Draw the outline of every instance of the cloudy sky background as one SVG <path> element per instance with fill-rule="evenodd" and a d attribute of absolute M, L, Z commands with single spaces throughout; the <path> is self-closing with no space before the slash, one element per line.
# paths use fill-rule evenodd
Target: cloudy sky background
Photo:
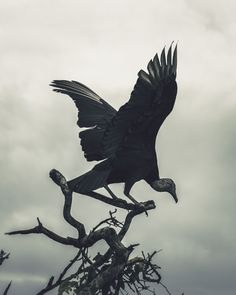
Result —
<path fill-rule="evenodd" d="M 85 162 L 78 140 L 77 113 L 74 104 L 65 96 L 53 93 L 48 85 L 54 79 L 73 79 L 84 83 L 117 108 L 127 101 L 139 71 L 164 45 L 168 45 L 174 40 L 179 42 L 178 61 L 178 80 L 179 90 L 175 109 L 160 131 L 157 145 L 161 177 L 172 177 L 177 184 L 179 204 L 175 205 L 168 194 L 154 192 L 142 181 L 133 188 L 133 194 L 140 201 L 155 199 L 158 209 L 150 213 L 149 219 L 142 215 L 136 218 L 125 241 L 126 245 L 138 242 L 142 245 L 135 252 L 163 249 L 157 258 L 157 263 L 162 266 L 163 280 L 174 295 L 184 292 L 193 295 L 234 295 L 236 290 L 235 274 L 236 270 L 235 201 L 235 125 L 236 105 L 235 96 L 236 32 L 235 17 L 236 1 L 193 0 L 139 1 L 133 0 L 67 1 L 55 0 L 15 1 L 0 1 L 0 128 L 1 140 L 0 167 L 1 171 L 0 184 L 1 192 L 0 215 L 0 248 L 11 252 L 11 257 L 0 269 L 0 293 L 10 279 L 14 282 L 10 294 L 34 294 L 43 287 L 48 278 L 59 270 L 74 255 L 74 250 L 54 243 L 42 236 L 5 236 L 4 232 L 36 226 L 36 216 L 49 228 L 64 236 L 76 234 L 61 218 L 63 199 L 58 189 L 47 176 L 51 168 L 57 168 L 69 179 L 87 171 L 94 164 Z M 88 230 L 109 213 L 110 206 L 77 195 L 74 200 L 73 215 L 86 224 Z M 114 191 L 121 194 L 123 185 L 113 185 Z"/>

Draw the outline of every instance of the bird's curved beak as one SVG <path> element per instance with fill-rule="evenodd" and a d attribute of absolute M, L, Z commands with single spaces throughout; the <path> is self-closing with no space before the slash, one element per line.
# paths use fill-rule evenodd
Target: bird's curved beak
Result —
<path fill-rule="evenodd" d="M 178 199 L 177 195 L 175 191 L 174 191 L 170 192 L 170 193 L 174 199 L 176 203 L 178 203 Z"/>

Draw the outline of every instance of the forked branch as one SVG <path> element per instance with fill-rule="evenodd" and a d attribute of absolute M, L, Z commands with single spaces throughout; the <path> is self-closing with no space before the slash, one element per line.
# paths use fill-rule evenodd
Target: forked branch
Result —
<path fill-rule="evenodd" d="M 142 261 L 137 260 L 131 264 L 129 260 L 129 255 L 138 244 L 127 247 L 121 242 L 127 232 L 134 217 L 142 213 L 155 208 L 155 203 L 151 201 L 144 202 L 142 206 L 129 203 L 121 199 L 115 200 L 94 192 L 89 193 L 88 196 L 109 204 L 125 209 L 129 211 L 126 216 L 124 222 L 118 221 L 114 215 L 116 211 L 110 213 L 110 217 L 103 220 L 87 234 L 84 224 L 80 222 L 71 215 L 72 199 L 73 193 L 68 186 L 66 179 L 59 171 L 53 169 L 50 173 L 50 177 L 61 189 L 64 196 L 63 217 L 72 227 L 76 229 L 78 233 L 78 237 L 63 237 L 50 230 L 42 224 L 38 217 L 37 219 L 38 223 L 35 227 L 28 229 L 13 231 L 6 234 L 10 235 L 23 234 L 42 234 L 59 243 L 72 246 L 78 248 L 79 252 L 75 257 L 65 268 L 56 281 L 52 276 L 45 287 L 36 295 L 41 295 L 59 286 L 63 289 L 64 287 L 73 289 L 75 294 L 84 295 L 95 294 L 98 290 L 102 290 L 102 294 L 113 294 L 110 288 L 112 284 L 116 290 L 122 288 L 122 284 L 132 285 L 127 278 L 131 275 L 126 272 L 130 272 L 133 266 Z M 108 246 L 108 250 L 102 255 L 99 253 L 91 260 L 86 253 L 88 253 L 88 249 L 100 240 L 104 240 Z M 80 265 L 75 273 L 65 278 L 67 271 L 79 261 Z M 146 265 L 143 274 L 148 273 L 152 264 L 147 262 L 143 257 L 142 262 Z M 151 276 L 146 276 L 147 280 L 151 280 Z M 137 288 L 141 287 L 134 285 L 133 287 Z M 117 234 L 115 228 L 119 229 Z M 153 272 L 157 274 L 154 267 Z M 120 282 L 123 277 L 123 283 Z M 153 280 L 158 283 L 159 276 L 157 281 Z M 77 277 L 77 281 L 73 280 Z"/>

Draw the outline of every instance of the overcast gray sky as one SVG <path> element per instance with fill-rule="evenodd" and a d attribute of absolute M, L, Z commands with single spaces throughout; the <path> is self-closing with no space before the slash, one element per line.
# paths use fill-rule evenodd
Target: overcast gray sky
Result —
<path fill-rule="evenodd" d="M 163 249 L 156 260 L 162 267 L 163 280 L 174 295 L 184 292 L 193 295 L 234 295 L 236 290 L 235 275 L 236 271 L 235 198 L 235 119 L 236 115 L 235 86 L 236 43 L 235 38 L 236 26 L 235 19 L 236 3 L 232 0 L 167 0 L 163 1 L 111 0 L 63 0 L 18 0 L 14 1 L 0 1 L 0 127 L 1 141 L 0 165 L 1 173 L 0 182 L 1 192 L 0 215 L 0 247 L 11 252 L 11 259 L 5 263 L 0 272 L 0 292 L 10 279 L 14 282 L 10 294 L 24 295 L 36 293 L 45 283 L 74 253 L 74 249 L 55 244 L 42 236 L 5 236 L 4 232 L 21 228 L 28 228 L 35 225 L 37 216 L 51 229 L 66 236 L 74 233 L 61 217 L 63 199 L 58 189 L 47 176 L 51 168 L 58 168 L 69 179 L 87 171 L 94 164 L 85 162 L 78 140 L 77 113 L 74 104 L 65 96 L 53 93 L 48 85 L 52 79 L 74 79 L 86 84 L 116 108 L 127 101 L 140 69 L 145 67 L 155 53 L 174 40 L 179 42 L 178 61 L 178 79 L 179 90 L 174 111 L 161 128 L 157 144 L 161 177 L 172 177 L 177 184 L 179 204 L 175 204 L 168 194 L 154 192 L 142 181 L 134 187 L 133 195 L 139 200 L 156 199 L 157 210 L 150 212 L 150 217 L 140 216 L 135 220 L 125 241 L 126 245 L 138 242 L 137 255 L 143 250 Z M 106 215 L 110 207 L 77 195 L 74 203 L 73 214 L 86 224 L 89 230 L 101 217 Z M 122 184 L 112 186 L 116 192 L 122 192 Z"/>

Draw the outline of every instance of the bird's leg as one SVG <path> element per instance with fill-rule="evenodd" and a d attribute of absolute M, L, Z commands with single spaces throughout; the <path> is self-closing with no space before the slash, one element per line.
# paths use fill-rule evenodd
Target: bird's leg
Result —
<path fill-rule="evenodd" d="M 105 184 L 104 187 L 110 195 L 114 200 L 117 200 L 118 198 L 111 190 L 108 186 L 109 185 Z"/>
<path fill-rule="evenodd" d="M 134 204 L 139 206 L 139 207 L 143 208 L 143 209 L 145 213 L 147 217 L 148 215 L 147 210 L 145 208 L 144 204 L 137 201 L 128 193 L 124 193 Z"/>
<path fill-rule="evenodd" d="M 132 197 L 129 193 L 125 192 L 123 193 L 136 205 L 140 205 L 140 203 Z"/>
<path fill-rule="evenodd" d="M 148 215 L 147 210 L 145 208 L 144 204 L 141 203 L 134 199 L 130 194 L 130 192 L 129 194 L 131 188 L 133 184 L 127 184 L 126 182 L 124 190 L 124 194 L 136 205 L 138 205 L 138 206 L 143 208 L 146 215 L 147 217 Z"/>
<path fill-rule="evenodd" d="M 130 191 L 135 182 L 131 181 L 129 181 L 125 183 L 124 190 L 124 195 L 128 197 L 133 203 L 137 205 L 140 204 L 140 203 L 133 198 L 130 194 Z"/>

